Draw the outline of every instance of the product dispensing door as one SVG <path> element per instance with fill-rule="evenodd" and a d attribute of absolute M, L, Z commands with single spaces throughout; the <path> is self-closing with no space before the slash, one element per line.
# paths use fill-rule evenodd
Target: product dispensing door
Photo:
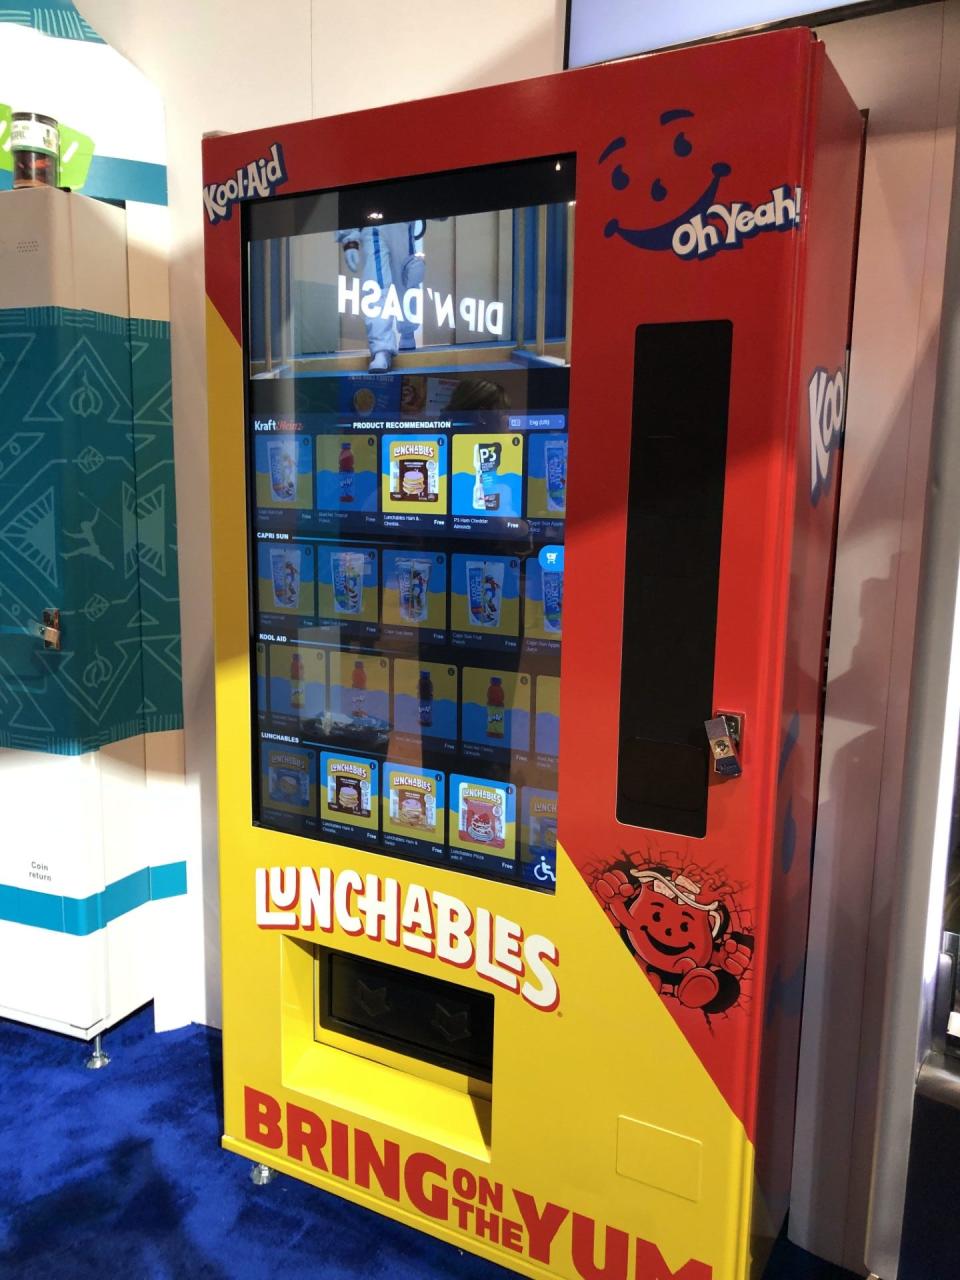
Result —
<path fill-rule="evenodd" d="M 810 33 L 793 31 L 204 143 L 224 959 L 225 1146 L 532 1275 L 699 1280 L 757 1274 L 785 1212 L 812 818 L 825 612 L 832 556 L 861 120 Z"/>

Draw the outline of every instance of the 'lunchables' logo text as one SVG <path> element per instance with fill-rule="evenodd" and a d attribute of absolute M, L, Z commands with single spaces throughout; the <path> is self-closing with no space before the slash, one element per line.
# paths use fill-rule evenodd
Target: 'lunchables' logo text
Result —
<path fill-rule="evenodd" d="M 204 187 L 203 198 L 208 219 L 212 223 L 230 219 L 233 207 L 239 200 L 268 197 L 273 194 L 277 187 L 287 181 L 287 177 L 281 144 L 275 142 L 267 155 L 237 169 L 234 176 L 222 183 L 213 183 Z"/>
<path fill-rule="evenodd" d="M 361 935 L 431 957 L 460 969 L 473 968 L 479 978 L 520 995 L 531 1006 L 546 1013 L 558 1008 L 560 996 L 555 968 L 559 965 L 559 948 L 545 936 L 525 933 L 521 925 L 479 906 L 475 911 L 457 897 L 413 883 L 404 887 L 395 879 L 348 869 L 336 874 L 330 867 L 269 867 L 255 870 L 256 924 L 261 928 Z"/>
<path fill-rule="evenodd" d="M 776 230 L 783 231 L 799 227 L 801 218 L 801 187 L 792 188 L 787 184 L 771 189 L 771 199 L 755 207 L 745 202 L 735 202 L 728 205 L 717 203 L 711 204 L 704 213 L 700 213 L 675 228 L 671 242 L 674 253 L 685 259 L 702 259 L 711 257 L 720 250 L 742 248 L 745 241 L 762 232 Z"/>

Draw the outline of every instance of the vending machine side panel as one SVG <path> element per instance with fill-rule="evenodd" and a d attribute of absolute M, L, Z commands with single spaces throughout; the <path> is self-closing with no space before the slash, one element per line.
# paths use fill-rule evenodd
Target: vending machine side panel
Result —
<path fill-rule="evenodd" d="M 801 281 L 791 362 L 792 426 L 785 458 L 787 475 L 784 499 L 792 526 L 784 577 L 788 592 L 776 784 L 776 824 L 769 855 L 768 955 L 762 997 L 764 1035 L 758 1073 L 757 1128 L 757 1181 L 770 1220 L 781 1223 L 788 1207 L 800 1018 L 803 995 L 812 848 L 820 754 L 828 619 L 831 597 L 842 448 L 863 135 L 862 118 L 821 47 L 817 45 L 811 91 L 810 124 L 804 178 L 804 224 L 800 265 Z"/>

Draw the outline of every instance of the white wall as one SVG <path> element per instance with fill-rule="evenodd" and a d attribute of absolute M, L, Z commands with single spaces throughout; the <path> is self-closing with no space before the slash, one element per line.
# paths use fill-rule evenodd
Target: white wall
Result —
<path fill-rule="evenodd" d="M 200 138 L 205 131 L 237 131 L 549 73 L 562 66 L 563 0 L 417 0 L 416 4 L 382 0 L 354 6 L 323 0 L 276 0 L 268 7 L 251 0 L 80 0 L 77 6 L 97 32 L 144 71 L 161 90 L 167 111 L 171 232 L 170 288 L 184 695 L 185 765 L 196 818 L 195 842 L 190 850 L 191 929 L 169 949 L 172 971 L 193 994 L 186 1006 L 195 1020 L 219 1023 L 219 944 L 216 837 L 209 488 L 206 423 Z"/>
<path fill-rule="evenodd" d="M 791 1237 L 815 1252 L 862 1274 L 892 878 L 896 854 L 913 639 L 960 77 L 960 6 L 949 3 L 927 5 L 822 28 L 828 52 L 857 102 L 869 112 L 838 545 L 798 1096 L 797 1131 L 790 1228 Z"/>

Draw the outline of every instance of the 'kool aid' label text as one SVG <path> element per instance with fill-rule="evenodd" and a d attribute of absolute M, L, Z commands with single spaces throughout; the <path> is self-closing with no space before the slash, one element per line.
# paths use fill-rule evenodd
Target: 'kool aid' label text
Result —
<path fill-rule="evenodd" d="M 267 155 L 237 169 L 234 175 L 224 182 L 208 184 L 203 190 L 203 201 L 209 221 L 214 224 L 231 217 L 233 206 L 241 200 L 272 195 L 278 186 L 287 180 L 282 148 L 279 143 L 274 143 Z"/>
<path fill-rule="evenodd" d="M 840 367 L 832 376 L 826 368 L 818 367 L 812 375 L 808 384 L 808 398 L 811 456 L 811 502 L 816 504 L 821 494 L 828 490 L 833 456 L 842 446 L 844 430 L 845 392 L 844 370 Z"/>

